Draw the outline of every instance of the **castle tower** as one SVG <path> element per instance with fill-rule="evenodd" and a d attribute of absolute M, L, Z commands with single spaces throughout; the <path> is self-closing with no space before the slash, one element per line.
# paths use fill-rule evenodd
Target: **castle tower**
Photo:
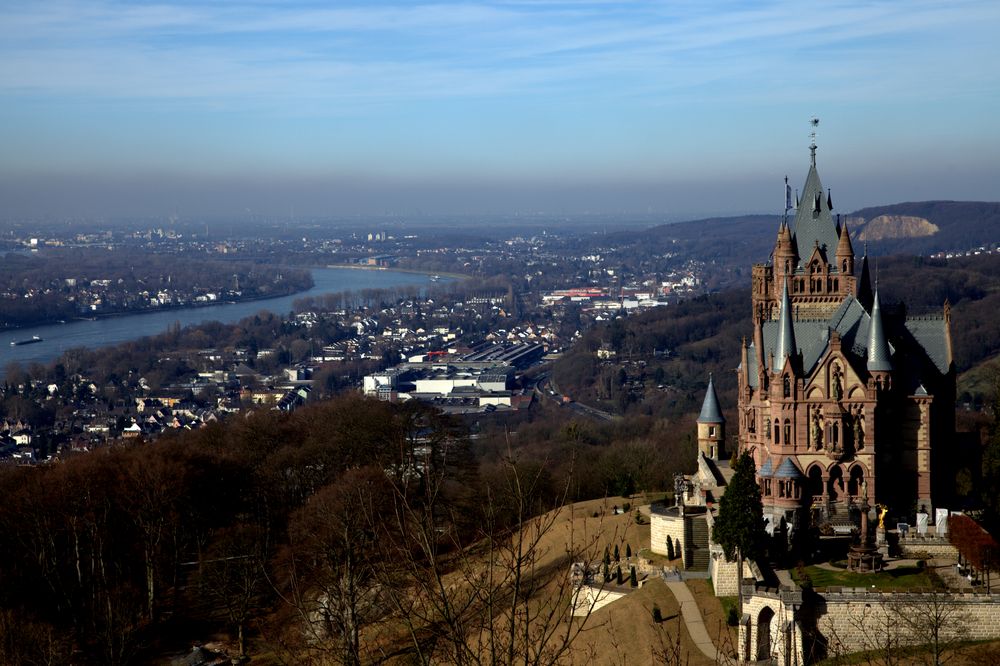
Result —
<path fill-rule="evenodd" d="M 781 216 L 773 252 L 768 261 L 752 266 L 752 338 L 740 350 L 737 401 L 739 447 L 754 457 L 762 490 L 765 517 L 772 529 L 786 522 L 835 520 L 863 498 L 906 512 L 916 505 L 931 510 L 954 499 L 953 462 L 942 444 L 954 439 L 955 374 L 950 331 L 950 308 L 946 303 L 943 316 L 927 313 L 908 317 L 905 306 L 886 303 L 878 292 L 866 252 L 858 266 L 848 227 L 831 215 L 832 197 L 819 181 L 815 143 L 811 144 L 808 174 L 793 219 Z M 721 443 L 722 418 L 711 382 L 698 423 L 699 451 L 712 458 L 714 444 Z"/>
<path fill-rule="evenodd" d="M 701 411 L 697 420 L 698 445 L 700 453 L 713 460 L 718 460 L 722 454 L 725 437 L 725 420 L 721 412 L 712 377 L 711 374 Z"/>

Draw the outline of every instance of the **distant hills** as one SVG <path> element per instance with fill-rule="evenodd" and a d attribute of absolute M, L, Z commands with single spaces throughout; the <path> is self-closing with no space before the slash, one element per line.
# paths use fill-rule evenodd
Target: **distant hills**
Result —
<path fill-rule="evenodd" d="M 927 201 L 900 203 L 862 209 L 847 216 L 847 222 L 853 238 L 868 242 L 872 254 L 927 254 L 964 251 L 1000 242 L 1000 202 Z"/>
<path fill-rule="evenodd" d="M 930 255 L 939 252 L 960 252 L 1000 242 L 1000 202 L 925 201 L 899 203 L 866 208 L 844 215 L 840 218 L 847 223 L 858 254 L 866 241 L 871 255 L 902 254 Z M 710 218 L 657 226 L 640 232 L 638 242 L 660 247 L 672 245 L 700 259 L 724 263 L 737 258 L 741 261 L 764 261 L 773 249 L 779 220 L 779 215 L 746 215 L 742 216 Z"/>

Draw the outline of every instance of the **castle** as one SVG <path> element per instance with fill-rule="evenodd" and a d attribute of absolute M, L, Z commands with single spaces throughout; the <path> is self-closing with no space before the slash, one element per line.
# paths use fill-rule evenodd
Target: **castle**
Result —
<path fill-rule="evenodd" d="M 833 217 L 831 193 L 822 186 L 816 166 L 816 141 L 810 146 L 811 162 L 802 195 L 791 207 L 790 196 L 770 261 L 752 266 L 753 333 L 750 342 L 744 339 L 738 371 L 738 438 L 740 450 L 749 451 L 755 460 L 769 531 L 798 524 L 804 517 L 819 522 L 845 516 L 863 500 L 888 506 L 895 515 L 909 515 L 947 501 L 947 485 L 952 482 L 946 449 L 954 432 L 955 378 L 950 331 L 950 306 L 945 302 L 942 315 L 909 317 L 903 305 L 888 307 L 882 303 L 866 255 L 861 261 L 859 276 L 848 226 Z M 699 441 L 706 441 L 709 426 L 699 419 Z M 706 442 L 702 452 L 716 458 Z M 794 219 L 789 220 L 788 210 L 795 208 Z"/>

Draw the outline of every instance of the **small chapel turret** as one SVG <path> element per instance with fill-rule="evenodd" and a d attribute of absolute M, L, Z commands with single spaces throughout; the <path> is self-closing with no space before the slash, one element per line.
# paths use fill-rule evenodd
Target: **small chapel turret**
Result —
<path fill-rule="evenodd" d="M 722 454 L 725 437 L 725 420 L 722 415 L 711 374 L 701 411 L 697 420 L 697 427 L 699 452 L 703 454 L 708 458 L 717 461 Z"/>

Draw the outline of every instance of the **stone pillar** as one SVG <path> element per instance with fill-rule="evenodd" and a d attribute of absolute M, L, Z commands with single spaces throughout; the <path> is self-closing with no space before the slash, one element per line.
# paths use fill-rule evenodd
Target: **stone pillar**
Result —
<path fill-rule="evenodd" d="M 749 614 L 744 613 L 740 619 L 739 625 L 738 648 L 738 658 L 741 663 L 756 661 L 756 655 L 752 655 L 751 641 L 752 637 L 752 627 Z"/>
<path fill-rule="evenodd" d="M 932 498 L 932 484 L 931 471 L 932 467 L 930 435 L 931 431 L 930 414 L 931 396 L 920 396 L 915 398 L 919 411 L 919 423 L 916 441 L 917 469 L 917 487 L 918 509 L 922 508 L 929 513 L 933 513 L 934 509 Z"/>

